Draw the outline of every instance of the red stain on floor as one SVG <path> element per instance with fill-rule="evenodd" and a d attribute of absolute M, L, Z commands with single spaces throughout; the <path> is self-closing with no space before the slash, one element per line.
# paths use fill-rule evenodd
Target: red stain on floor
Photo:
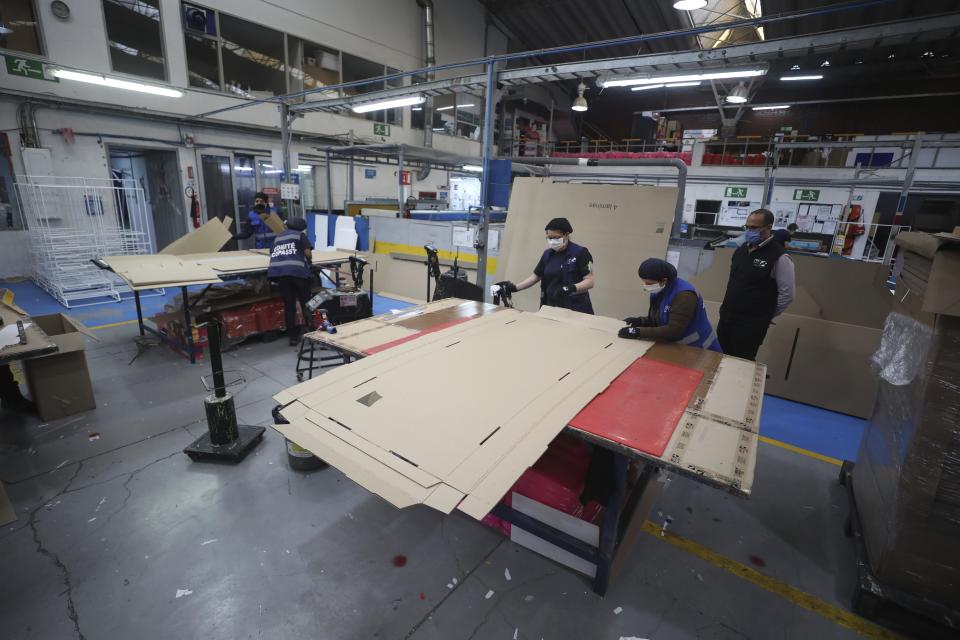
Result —
<path fill-rule="evenodd" d="M 407 563 L 407 557 L 403 554 L 394 556 L 393 561 L 393 565 L 396 567 L 404 567 Z"/>
<path fill-rule="evenodd" d="M 750 562 L 756 566 L 761 567 L 765 567 L 766 563 L 764 559 L 758 556 L 754 555 L 750 555 L 749 558 Z"/>
<path fill-rule="evenodd" d="M 424 592 L 420 592 L 419 596 L 421 600 L 425 600 L 425 594 Z"/>

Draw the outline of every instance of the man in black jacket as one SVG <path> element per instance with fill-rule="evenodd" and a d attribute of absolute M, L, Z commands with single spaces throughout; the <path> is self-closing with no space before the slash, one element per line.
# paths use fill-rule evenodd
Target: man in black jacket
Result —
<path fill-rule="evenodd" d="M 784 248 L 772 235 L 773 213 L 766 209 L 758 209 L 748 216 L 744 231 L 745 242 L 732 254 L 730 274 L 717 328 L 717 334 L 724 354 L 754 360 L 773 319 L 785 310 L 793 300 L 795 289 L 794 265 Z"/>

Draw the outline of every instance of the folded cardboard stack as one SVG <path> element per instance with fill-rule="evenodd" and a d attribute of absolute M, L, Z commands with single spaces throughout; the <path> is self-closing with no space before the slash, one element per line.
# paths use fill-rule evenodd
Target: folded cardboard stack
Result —
<path fill-rule="evenodd" d="M 876 577 L 883 583 L 957 611 L 960 607 L 960 480 L 960 280 L 960 240 L 913 232 L 898 236 L 904 270 L 898 279 L 896 298 L 901 302 L 886 320 L 880 347 L 872 360 L 880 391 L 864 434 L 853 473 L 853 488 L 870 566 Z"/>

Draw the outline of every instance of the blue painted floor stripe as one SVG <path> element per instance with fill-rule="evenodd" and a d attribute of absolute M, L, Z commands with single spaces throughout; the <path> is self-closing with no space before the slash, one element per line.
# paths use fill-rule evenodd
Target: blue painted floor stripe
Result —
<path fill-rule="evenodd" d="M 861 437 L 866 424 L 865 420 L 772 396 L 766 394 L 763 405 L 760 430 L 761 435 L 805 449 L 838 459 L 855 461 Z"/>

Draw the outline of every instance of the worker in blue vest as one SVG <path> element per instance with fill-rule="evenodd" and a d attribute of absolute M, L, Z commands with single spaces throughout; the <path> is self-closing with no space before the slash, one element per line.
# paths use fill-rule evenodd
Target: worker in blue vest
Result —
<path fill-rule="evenodd" d="M 311 296 L 314 277 L 310 267 L 313 245 L 304 233 L 308 225 L 303 218 L 295 217 L 286 220 L 286 229 L 275 237 L 271 251 L 267 277 L 278 284 L 284 307 L 284 318 L 290 345 L 297 345 L 302 331 L 296 320 L 297 305 L 300 305 L 304 321 L 308 329 L 312 328 L 311 315 L 306 305 Z"/>
<path fill-rule="evenodd" d="M 676 268 L 667 261 L 656 258 L 649 258 L 639 265 L 638 275 L 643 282 L 643 288 L 650 296 L 650 304 L 647 316 L 625 318 L 627 325 L 619 331 L 618 337 L 671 342 L 721 352 L 721 348 L 707 314 L 701 297 L 690 283 L 678 277 Z"/>
<path fill-rule="evenodd" d="M 243 233 L 238 234 L 232 237 L 238 240 L 254 237 L 255 248 L 260 249 L 268 249 L 272 247 L 275 235 L 268 225 L 264 221 L 266 216 L 270 215 L 268 196 L 262 192 L 256 192 L 254 200 L 254 208 L 247 213 L 247 230 Z"/>
<path fill-rule="evenodd" d="M 491 287 L 491 293 L 496 293 L 501 289 L 510 294 L 529 288 L 539 282 L 541 286 L 541 305 L 561 307 L 584 313 L 593 314 L 594 312 L 588 291 L 594 287 L 593 259 L 588 249 L 572 242 L 569 237 L 573 231 L 572 226 L 566 218 L 554 218 L 545 227 L 547 247 L 531 276 L 516 284 L 506 280 Z"/>

